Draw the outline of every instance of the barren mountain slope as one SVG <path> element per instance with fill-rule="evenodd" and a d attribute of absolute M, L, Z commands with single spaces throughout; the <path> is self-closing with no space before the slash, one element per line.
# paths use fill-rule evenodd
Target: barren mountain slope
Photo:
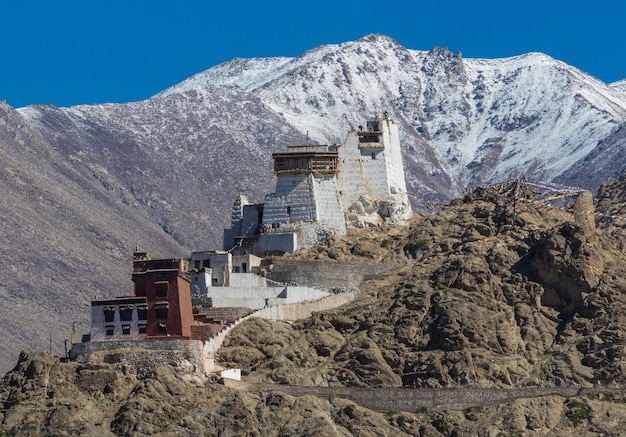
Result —
<path fill-rule="evenodd" d="M 0 245 L 3 256 L 0 262 L 0 311 L 2 318 L 0 329 L 0 372 L 9 370 L 22 349 L 52 350 L 58 354 L 64 353 L 64 339 L 69 339 L 73 321 L 84 327 L 88 326 L 90 314 L 89 303 L 96 295 L 132 294 L 130 267 L 135 244 L 162 256 L 187 254 L 185 250 L 132 206 L 111 195 L 103 182 L 108 175 L 106 169 L 94 163 L 82 165 L 60 153 L 37 132 L 31 129 L 20 115 L 5 104 L 0 104 L 0 149 L 2 156 L 0 167 Z"/>
<path fill-rule="evenodd" d="M 223 230 L 230 221 L 231 206 L 238 194 L 245 191 L 253 201 L 262 201 L 263 195 L 272 190 L 271 151 L 284 149 L 289 144 L 300 144 L 305 140 L 262 104 L 251 99 L 237 88 L 231 86 L 197 90 L 175 95 L 157 97 L 141 102 L 116 105 L 99 105 L 64 108 L 41 106 L 25 108 L 22 112 L 55 146 L 66 159 L 99 168 L 94 174 L 108 189 L 111 196 L 129 203 L 143 214 L 149 217 L 181 244 L 190 249 L 221 248 Z"/>

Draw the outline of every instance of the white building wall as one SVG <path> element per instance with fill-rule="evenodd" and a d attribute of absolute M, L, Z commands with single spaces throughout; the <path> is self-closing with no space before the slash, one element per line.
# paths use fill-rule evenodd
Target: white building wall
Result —
<path fill-rule="evenodd" d="M 267 278 L 258 275 L 253 273 L 231 273 L 230 278 L 230 287 L 268 287 Z"/>
<path fill-rule="evenodd" d="M 261 256 L 277 251 L 277 252 L 294 253 L 300 246 L 298 240 L 298 235 L 294 232 L 281 233 L 271 232 L 272 233 L 259 235 L 259 236 L 254 247 L 254 252 L 263 255 Z"/>
<path fill-rule="evenodd" d="M 337 180 L 335 176 L 323 178 L 318 177 L 314 178 L 314 185 L 318 222 L 329 229 L 344 235 L 347 233 L 346 224 L 343 208 L 340 201 Z"/>
<path fill-rule="evenodd" d="M 349 132 L 344 144 L 337 147 L 339 172 L 337 175 L 338 187 L 341 198 L 341 202 L 344 210 L 346 210 L 365 192 L 365 181 L 363 175 L 363 169 L 361 155 L 358 145 L 358 136 L 356 131 L 353 130 Z"/>
<path fill-rule="evenodd" d="M 338 176 L 338 187 L 344 209 L 348 209 L 362 195 L 383 200 L 396 193 L 407 193 L 397 124 L 391 120 L 379 120 L 381 134 L 381 148 L 359 148 L 358 131 L 349 131 L 346 141 L 343 145 L 337 146 L 340 170 Z"/>
<path fill-rule="evenodd" d="M 383 127 L 383 139 L 385 143 L 385 147 L 386 157 L 385 161 L 387 168 L 386 173 L 391 194 L 402 193 L 407 194 L 405 175 L 403 166 L 403 162 L 397 123 L 391 120 L 382 120 L 381 123 Z M 407 204 L 409 203 L 407 195 Z"/>
<path fill-rule="evenodd" d="M 145 334 L 139 334 L 139 324 L 147 325 L 147 321 L 138 319 L 137 304 L 124 304 L 122 305 L 96 305 L 92 306 L 91 317 L 90 342 L 94 342 L 112 340 L 145 338 Z M 120 316 L 120 306 L 128 306 L 133 306 L 132 313 L 132 320 L 128 321 L 121 321 Z M 112 322 L 105 322 L 105 317 L 103 309 L 106 306 L 115 308 L 114 318 Z M 121 326 L 130 325 L 130 330 L 129 334 L 123 335 Z M 106 326 L 112 326 L 114 330 L 113 335 L 106 335 Z"/>
<path fill-rule="evenodd" d="M 207 288 L 212 286 L 212 269 L 208 268 L 205 268 L 197 272 L 190 273 L 191 279 L 191 288 L 192 294 L 205 295 Z"/>
<path fill-rule="evenodd" d="M 212 286 L 219 286 L 228 285 L 230 273 L 232 269 L 232 255 L 229 253 L 215 253 L 210 256 L 211 276 L 211 282 Z"/>
<path fill-rule="evenodd" d="M 368 198 L 385 199 L 389 197 L 390 193 L 387 176 L 387 167 L 386 163 L 387 153 L 386 149 L 374 148 L 361 148 L 359 150 L 361 157 L 364 185 L 364 193 Z"/>
<path fill-rule="evenodd" d="M 273 287 L 245 287 L 214 287 L 210 289 L 209 294 L 213 307 L 244 307 L 254 309 L 263 309 L 266 305 L 266 298 L 268 306 L 282 305 L 320 299 L 329 295 L 331 293 L 308 287 L 295 286 Z"/>

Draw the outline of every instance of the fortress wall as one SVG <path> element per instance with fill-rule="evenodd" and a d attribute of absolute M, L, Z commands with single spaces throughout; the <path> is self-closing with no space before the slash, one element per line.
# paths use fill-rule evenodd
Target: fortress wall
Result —
<path fill-rule="evenodd" d="M 407 193 L 406 183 L 401 149 L 398 130 L 398 125 L 394 122 L 390 120 L 382 120 L 381 123 L 383 126 L 383 139 L 385 143 L 386 161 L 386 173 L 389 186 L 392 191 L 396 189 L 403 193 Z M 407 198 L 407 204 L 409 204 L 408 197 Z"/>
<path fill-rule="evenodd" d="M 363 148 L 358 150 L 361 156 L 361 165 L 365 184 L 364 189 L 364 193 L 367 197 L 381 199 L 385 199 L 389 197 L 390 191 L 388 180 L 386 159 L 389 152 L 387 143 L 384 149 L 375 149 Z"/>
<path fill-rule="evenodd" d="M 273 233 L 259 235 L 259 236 L 254 248 L 254 253 L 260 254 L 262 255 L 271 253 L 275 251 L 281 252 L 292 253 L 296 251 L 301 245 L 298 241 L 298 237 L 295 232 L 283 233 L 277 233 L 271 232 Z"/>
<path fill-rule="evenodd" d="M 511 402 L 517 399 L 550 396 L 574 397 L 602 391 L 624 391 L 624 389 L 565 387 L 542 388 L 534 387 L 509 389 L 491 388 L 445 388 L 439 389 L 405 388 L 373 388 L 296 386 L 272 384 L 262 384 L 224 380 L 225 385 L 232 388 L 249 391 L 270 391 L 281 392 L 295 396 L 313 395 L 327 399 L 334 397 L 348 399 L 365 407 L 381 412 L 396 411 L 416 412 L 421 409 L 461 408 L 490 405 Z"/>
<path fill-rule="evenodd" d="M 317 300 L 269 307 L 261 310 L 254 314 L 255 317 L 260 317 L 271 320 L 285 320 L 294 321 L 310 317 L 314 312 L 318 312 L 336 308 L 352 301 L 356 298 L 357 292 L 344 292 L 327 296 Z"/>
<path fill-rule="evenodd" d="M 364 193 L 366 184 L 364 177 L 361 161 L 361 154 L 358 145 L 358 135 L 356 131 L 350 131 L 344 144 L 337 147 L 338 155 L 338 163 L 340 170 L 337 175 L 338 187 L 340 194 L 343 208 L 347 209 Z"/>
<path fill-rule="evenodd" d="M 183 368 L 189 364 L 193 365 L 193 373 L 204 374 L 204 351 L 203 342 L 196 340 L 166 339 L 160 340 L 152 339 L 150 340 L 89 342 L 76 344 L 72 347 L 70 355 L 72 360 L 94 364 L 101 363 L 118 364 L 128 366 L 139 377 L 145 377 L 158 367 L 164 365 L 170 365 L 174 363 Z"/>
<path fill-rule="evenodd" d="M 380 263 L 364 263 L 316 260 L 290 260 L 277 258 L 272 260 L 273 264 L 272 270 L 267 274 L 268 278 L 275 281 L 290 284 L 295 284 L 312 287 L 324 290 L 335 289 L 356 289 L 365 278 L 381 274 L 391 270 L 392 266 Z"/>
<path fill-rule="evenodd" d="M 317 219 L 313 193 L 313 188 L 307 174 L 284 174 L 277 178 L 276 192 L 266 195 L 265 199 L 263 215 L 263 224 L 282 223 L 290 223 L 300 221 L 313 221 Z"/>
<path fill-rule="evenodd" d="M 230 287 L 243 287 L 247 286 L 260 287 L 268 287 L 266 278 L 260 276 L 254 273 L 229 273 L 229 281 Z"/>

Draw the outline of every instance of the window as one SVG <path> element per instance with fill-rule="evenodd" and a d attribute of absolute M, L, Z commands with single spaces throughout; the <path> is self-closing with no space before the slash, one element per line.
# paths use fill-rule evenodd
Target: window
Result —
<path fill-rule="evenodd" d="M 103 309 L 104 313 L 105 321 L 109 323 L 114 321 L 115 311 L 115 307 L 111 306 L 105 306 Z"/>
<path fill-rule="evenodd" d="M 147 320 L 147 305 L 138 305 L 137 308 L 138 320 Z"/>
<path fill-rule="evenodd" d="M 110 326 L 109 324 L 109 326 L 105 326 L 105 332 L 107 336 L 113 336 L 114 334 L 114 326 Z"/>
<path fill-rule="evenodd" d="M 145 324 L 139 324 L 138 326 L 138 330 L 139 334 L 146 334 L 147 330 L 147 325 Z"/>
<path fill-rule="evenodd" d="M 135 282 L 135 295 L 139 297 L 143 297 L 146 295 L 145 292 L 145 285 L 143 282 L 137 281 L 139 282 Z"/>
<path fill-rule="evenodd" d="M 371 153 L 371 158 L 372 160 L 376 160 L 376 153 L 374 152 Z"/>
<path fill-rule="evenodd" d="M 130 321 L 132 320 L 132 316 L 133 308 L 131 305 L 128 305 L 120 307 L 120 321 Z"/>
<path fill-rule="evenodd" d="M 122 334 L 125 335 L 130 335 L 130 325 L 122 325 Z"/>
<path fill-rule="evenodd" d="M 168 316 L 168 304 L 166 303 L 158 303 L 154 305 L 155 312 L 155 316 L 157 320 L 167 320 Z"/>
<path fill-rule="evenodd" d="M 199 270 L 200 268 L 200 262 L 201 261 L 197 260 L 194 262 L 195 270 Z"/>
<path fill-rule="evenodd" d="M 167 327 L 166 323 L 159 323 L 158 326 L 158 333 L 163 334 L 165 334 L 167 331 Z"/>
<path fill-rule="evenodd" d="M 167 298 L 168 290 L 168 282 L 164 281 L 160 282 L 156 282 L 155 284 L 156 292 L 156 297 L 159 298 Z"/>

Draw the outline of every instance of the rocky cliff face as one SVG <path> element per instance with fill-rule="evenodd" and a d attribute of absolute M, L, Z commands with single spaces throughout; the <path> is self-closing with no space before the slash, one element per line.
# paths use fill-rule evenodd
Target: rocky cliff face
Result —
<path fill-rule="evenodd" d="M 590 194 L 584 193 L 566 210 L 513 200 L 528 195 L 523 188 L 513 190 L 503 185 L 477 189 L 435 214 L 415 217 L 408 227 L 359 230 L 331 245 L 292 255 L 289 261 L 319 259 L 337 263 L 338 270 L 358 261 L 377 261 L 396 267 L 375 273 L 360 286 L 360 296 L 355 302 L 296 323 L 271 322 L 255 318 L 235 328 L 218 353 L 222 365 L 242 368 L 244 381 L 274 388 L 231 388 L 192 377 L 190 370 L 165 366 L 140 379 L 123 367 L 60 362 L 44 354 L 24 355 L 0 386 L 4 407 L 1 417 L 3 430 L 35 435 L 80 433 L 84 435 L 337 435 L 573 435 L 622 434 L 626 409 L 621 391 L 626 375 L 622 362 L 626 314 L 624 256 L 602 220 L 596 226 Z M 399 390 L 544 387 L 573 387 L 596 389 L 576 397 L 569 394 L 514 398 L 502 403 L 480 402 L 409 409 L 404 405 L 390 411 L 371 411 L 354 400 L 347 400 L 337 388 L 395 388 Z M 295 395 L 281 389 L 281 384 L 335 388 L 328 396 Z M 618 181 L 601 189 L 609 199 L 611 187 L 620 186 Z"/>

